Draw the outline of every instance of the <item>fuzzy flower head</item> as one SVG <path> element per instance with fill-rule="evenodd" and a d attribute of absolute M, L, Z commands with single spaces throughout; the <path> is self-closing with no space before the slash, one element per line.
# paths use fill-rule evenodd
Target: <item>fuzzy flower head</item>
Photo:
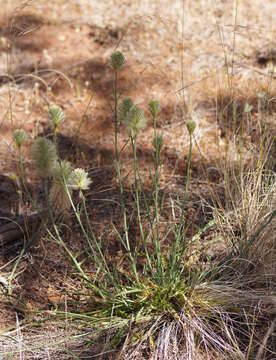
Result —
<path fill-rule="evenodd" d="M 149 109 L 152 116 L 153 117 L 155 118 L 160 111 L 160 104 L 158 100 L 154 100 L 154 99 L 150 101 L 149 105 Z"/>
<path fill-rule="evenodd" d="M 37 138 L 32 147 L 32 159 L 36 168 L 37 174 L 43 178 L 47 178 L 52 176 L 56 168 L 57 162 L 57 154 L 55 146 L 51 141 L 42 137 Z"/>
<path fill-rule="evenodd" d="M 119 123 L 122 122 L 124 122 L 126 120 L 131 109 L 134 105 L 134 104 L 131 98 L 129 97 L 125 97 L 121 102 L 119 105 L 118 110 L 118 119 Z"/>
<path fill-rule="evenodd" d="M 50 123 L 54 128 L 55 130 L 58 129 L 59 125 L 65 120 L 65 115 L 61 108 L 59 106 L 55 105 L 51 105 L 49 108 L 48 113 L 48 118 Z"/>
<path fill-rule="evenodd" d="M 130 109 L 126 117 L 123 122 L 124 122 L 126 129 L 127 132 L 130 137 L 136 137 L 141 129 L 145 128 L 147 121 L 142 110 L 134 104 Z"/>
<path fill-rule="evenodd" d="M 20 149 L 22 145 L 23 145 L 27 138 L 27 135 L 23 129 L 16 129 L 13 133 L 13 140 L 17 147 Z"/>
<path fill-rule="evenodd" d="M 124 56 L 120 51 L 116 51 L 111 54 L 110 60 L 110 64 L 113 70 L 117 71 L 124 65 L 126 61 Z"/>
<path fill-rule="evenodd" d="M 69 187 L 70 187 L 74 190 L 78 190 L 80 191 L 89 189 L 89 187 L 92 181 L 91 180 L 88 176 L 87 172 L 84 171 L 86 170 L 79 168 L 78 168 L 74 170 L 73 171 L 70 176 L 68 182 Z"/>
<path fill-rule="evenodd" d="M 186 122 L 186 126 L 188 131 L 190 135 L 190 136 L 194 133 L 196 126 L 196 125 L 195 121 L 191 120 L 189 120 Z"/>

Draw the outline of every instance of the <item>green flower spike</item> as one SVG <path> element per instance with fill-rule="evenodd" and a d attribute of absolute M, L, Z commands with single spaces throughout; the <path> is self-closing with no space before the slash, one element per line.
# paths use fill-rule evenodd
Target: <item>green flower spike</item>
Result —
<path fill-rule="evenodd" d="M 127 118 L 129 113 L 131 109 L 134 105 L 134 104 L 131 98 L 129 97 L 125 97 L 120 104 L 118 108 L 118 121 L 120 122 L 124 122 Z"/>
<path fill-rule="evenodd" d="M 160 111 L 160 104 L 158 100 L 154 100 L 154 99 L 150 101 L 149 105 L 149 109 L 151 113 L 152 116 L 154 117 L 158 116 L 157 115 Z"/>
<path fill-rule="evenodd" d="M 60 123 L 64 122 L 65 118 L 65 114 L 64 113 L 60 107 L 56 105 L 51 105 L 49 108 L 48 114 L 48 118 L 51 124 L 54 128 L 54 129 L 58 129 Z"/>
<path fill-rule="evenodd" d="M 71 174 L 68 181 L 68 185 L 74 190 L 78 190 L 81 191 L 89 189 L 89 187 L 92 182 L 85 170 L 80 168 L 76 168 Z"/>
<path fill-rule="evenodd" d="M 53 143 L 49 140 L 42 137 L 37 138 L 32 147 L 32 158 L 38 175 L 43 178 L 47 178 L 52 176 L 56 168 L 57 164 L 57 154 L 56 149 Z"/>
<path fill-rule="evenodd" d="M 18 148 L 19 149 L 20 149 L 22 145 L 23 145 L 27 138 L 27 136 L 24 130 L 22 129 L 16 129 L 13 133 L 13 140 Z"/>
<path fill-rule="evenodd" d="M 54 182 L 61 184 L 59 185 L 64 185 L 64 183 L 67 183 L 70 176 L 73 170 L 70 162 L 66 161 L 67 160 L 62 160 L 61 162 L 57 164 L 53 172 L 53 178 Z"/>
<path fill-rule="evenodd" d="M 190 120 L 186 122 L 186 126 L 188 131 L 190 135 L 190 136 L 194 133 L 196 126 L 196 125 L 195 121 L 191 120 Z"/>
<path fill-rule="evenodd" d="M 113 69 L 113 70 L 117 71 L 124 65 L 126 61 L 124 56 L 120 51 L 116 51 L 111 54 L 110 60 L 110 64 Z"/>
<path fill-rule="evenodd" d="M 138 135 L 139 131 L 145 127 L 147 122 L 143 112 L 140 108 L 135 105 L 133 105 L 129 111 L 126 118 L 125 117 L 124 123 L 126 127 L 127 132 L 130 137 L 134 137 Z"/>

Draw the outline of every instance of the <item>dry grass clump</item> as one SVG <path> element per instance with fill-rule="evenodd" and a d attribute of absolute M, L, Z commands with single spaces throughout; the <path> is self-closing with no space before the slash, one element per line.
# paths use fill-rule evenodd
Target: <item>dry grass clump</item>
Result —
<path fill-rule="evenodd" d="M 271 172 L 267 172 L 258 170 L 253 171 L 251 170 L 240 178 L 233 176 L 232 179 L 227 178 L 228 184 L 225 195 L 224 204 L 220 203 L 219 206 L 214 208 L 214 216 L 227 247 L 229 249 L 238 256 L 248 259 L 251 265 L 257 266 L 261 264 L 268 265 L 275 255 L 275 239 L 273 235 L 275 228 L 275 174 Z"/>

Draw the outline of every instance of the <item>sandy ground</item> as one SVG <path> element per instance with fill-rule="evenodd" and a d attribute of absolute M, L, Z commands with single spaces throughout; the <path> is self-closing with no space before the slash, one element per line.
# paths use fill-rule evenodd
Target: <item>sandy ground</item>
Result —
<path fill-rule="evenodd" d="M 258 96 L 269 85 L 271 89 L 271 99 L 275 102 L 276 86 L 273 72 L 276 61 L 276 4 L 274 0 L 215 1 L 201 0 L 196 1 L 164 0 L 146 1 L 107 0 L 103 1 L 89 0 L 14 1 L 0 0 L 1 13 L 0 21 L 0 170 L 5 176 L 14 170 L 16 155 L 11 139 L 12 130 L 22 126 L 29 134 L 29 145 L 38 134 L 47 132 L 47 108 L 49 103 L 54 102 L 63 107 L 67 120 L 61 129 L 66 151 L 77 135 L 83 149 L 78 155 L 84 165 L 95 174 L 95 194 L 101 190 L 101 176 L 109 181 L 111 175 L 106 169 L 113 164 L 113 131 L 111 106 L 112 92 L 112 73 L 108 65 L 109 55 L 117 48 L 125 54 L 127 62 L 119 77 L 119 88 L 123 96 L 131 96 L 145 111 L 148 117 L 147 103 L 154 97 L 160 100 L 162 109 L 158 125 L 164 137 L 164 187 L 168 179 L 182 179 L 185 175 L 187 153 L 189 144 L 185 121 L 191 117 L 197 122 L 195 135 L 198 146 L 195 150 L 195 161 L 203 158 L 210 165 L 223 154 L 225 143 L 224 137 L 225 125 L 218 109 L 228 104 L 231 85 L 234 99 L 256 104 Z M 55 279 L 62 276 L 62 268 L 44 279 L 44 284 L 39 277 L 34 283 L 33 271 L 39 272 L 40 267 L 25 272 L 25 294 L 36 290 L 36 302 L 43 306 L 50 301 L 60 289 Z M 147 168 L 151 159 L 153 126 L 149 123 L 139 138 L 141 166 Z M 0 320 L 0 331 L 10 324 L 14 326 L 15 312 L 3 307 L 4 321 Z M 2 205 L 11 212 L 15 211 L 10 198 L 2 196 Z M 28 145 L 24 150 L 26 168 L 31 170 Z M 126 134 L 122 129 L 119 140 L 122 145 L 125 140 Z M 270 121 L 272 129 L 276 127 L 272 112 Z M 126 151 L 122 158 L 127 162 L 129 153 Z M 24 268 L 32 261 L 26 258 Z M 46 256 L 50 262 L 49 249 Z M 43 290 L 37 294 L 39 285 Z M 231 75 L 229 84 L 227 73 Z M 60 261 L 55 257 L 55 265 Z M 47 358 L 46 353 L 40 358 Z"/>
<path fill-rule="evenodd" d="M 28 5 L 16 7 L 16 2 L 2 1 L 2 5 L 7 9 L 1 19 L 1 39 L 0 74 L 7 75 L 7 64 L 6 47 L 12 46 L 11 56 L 8 60 L 8 75 L 17 78 L 17 83 L 9 87 L 2 84 L 0 104 L 2 109 L 1 132 L 8 135 L 10 128 L 23 125 L 34 137 L 44 123 L 47 102 L 56 102 L 62 106 L 69 120 L 63 130 L 65 134 L 71 135 L 80 128 L 82 139 L 98 148 L 108 149 L 112 141 L 113 132 L 109 105 L 112 92 L 112 75 L 107 65 L 110 54 L 117 47 L 125 53 L 127 65 L 121 75 L 120 88 L 123 95 L 132 96 L 145 110 L 149 100 L 153 97 L 160 99 L 163 109 L 160 121 L 167 151 L 181 158 L 188 147 L 187 132 L 183 123 L 189 115 L 197 122 L 197 139 L 205 156 L 209 158 L 216 157 L 219 132 L 216 120 L 216 97 L 221 88 L 227 92 L 227 83 L 225 75 L 227 61 L 229 73 L 234 73 L 235 84 L 234 93 L 239 97 L 239 92 L 252 97 L 251 91 L 261 91 L 269 80 L 267 75 L 273 64 L 270 58 L 275 57 L 275 5 L 272 0 L 263 4 L 259 1 L 244 1 L 234 3 L 230 1 L 184 1 L 184 17 L 181 1 L 164 1 L 143 1 L 142 5 L 135 1 L 51 1 L 51 7 L 47 1 L 31 1 Z M 142 147 L 149 149 L 149 138 L 152 134 L 150 125 L 141 140 Z M 14 29 L 15 39 L 9 45 L 8 33 L 11 25 Z M 11 120 L 8 105 L 9 89 L 11 94 L 13 107 Z M 188 115 L 183 114 L 183 91 L 179 91 L 183 86 Z"/>

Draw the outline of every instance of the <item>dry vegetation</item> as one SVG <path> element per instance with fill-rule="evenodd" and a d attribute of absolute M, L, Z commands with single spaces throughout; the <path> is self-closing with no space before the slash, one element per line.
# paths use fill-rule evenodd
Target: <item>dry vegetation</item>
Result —
<path fill-rule="evenodd" d="M 12 1 L 0 0 L 0 131 L 0 359 L 187 359 L 191 360 L 216 359 L 271 360 L 276 358 L 275 338 L 276 295 L 275 291 L 276 231 L 276 71 L 276 6 L 273 0 L 218 1 L 158 0 L 152 1 L 92 0 Z M 65 175 L 44 180 L 39 176 L 32 147 L 38 137 L 45 137 L 54 141 L 60 159 L 70 161 L 72 168 L 84 168 L 93 183 L 80 195 L 72 191 Z M 147 124 L 136 136 L 125 129 L 125 118 L 117 127 L 115 105 L 128 95 L 145 113 Z M 126 63 L 118 71 L 118 83 L 114 79 L 115 70 L 110 65 L 110 56 L 117 49 L 125 55 Z M 55 128 L 50 125 L 48 115 L 52 104 L 57 104 L 65 115 L 65 120 Z M 24 129 L 27 135 L 25 143 L 19 149 L 13 140 L 15 129 Z M 154 111 L 147 106 L 152 99 L 157 99 L 161 105 L 154 125 Z M 114 147 L 115 138 L 120 151 L 118 163 Z M 118 99 L 113 91 L 118 84 Z M 65 192 L 58 186 L 65 182 Z M 68 208 L 60 214 L 61 207 Z"/>

